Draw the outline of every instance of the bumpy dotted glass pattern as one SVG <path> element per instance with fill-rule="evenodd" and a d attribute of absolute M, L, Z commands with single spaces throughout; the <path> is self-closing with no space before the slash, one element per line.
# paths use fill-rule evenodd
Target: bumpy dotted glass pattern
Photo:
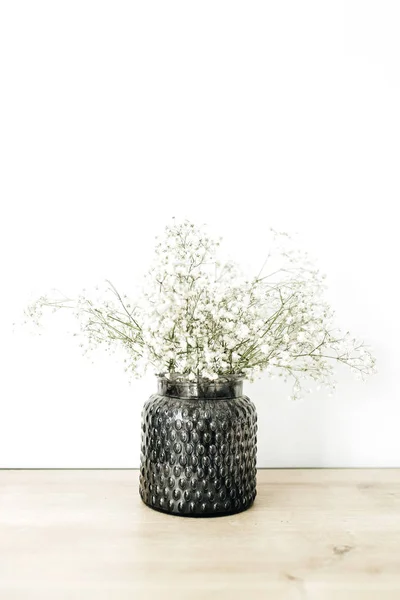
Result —
<path fill-rule="evenodd" d="M 214 516 L 239 512 L 250 507 L 256 496 L 256 466 L 257 418 L 255 406 L 246 395 L 230 399 L 189 399 L 155 394 L 143 405 L 142 417 L 140 484 L 139 490 L 142 500 L 154 509 L 177 515 L 190 516 Z"/>

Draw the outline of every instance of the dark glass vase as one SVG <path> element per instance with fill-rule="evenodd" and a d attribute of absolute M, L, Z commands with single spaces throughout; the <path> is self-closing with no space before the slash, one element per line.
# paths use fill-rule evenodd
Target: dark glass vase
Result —
<path fill-rule="evenodd" d="M 142 412 L 142 427 L 140 481 L 139 491 L 143 502 L 154 509 L 176 515 L 199 517 L 225 515 L 241 512 L 251 506 L 256 496 L 256 466 L 257 418 L 255 406 L 242 392 L 243 380 L 238 376 L 225 376 L 213 381 L 205 380 L 181 382 L 163 377 L 158 377 L 158 393 L 151 396 L 144 406 Z"/>

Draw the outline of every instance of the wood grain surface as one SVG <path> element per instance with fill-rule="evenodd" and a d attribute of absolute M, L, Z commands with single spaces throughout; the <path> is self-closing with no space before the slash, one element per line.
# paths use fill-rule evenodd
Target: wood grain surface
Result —
<path fill-rule="evenodd" d="M 313 470 L 258 470 L 258 495 L 251 510 L 233 516 L 204 519 L 174 517 L 151 510 L 142 503 L 138 494 L 138 470 L 0 470 L 0 600 L 181 600 L 213 599 L 276 600 L 400 600 L 400 470 Z"/>

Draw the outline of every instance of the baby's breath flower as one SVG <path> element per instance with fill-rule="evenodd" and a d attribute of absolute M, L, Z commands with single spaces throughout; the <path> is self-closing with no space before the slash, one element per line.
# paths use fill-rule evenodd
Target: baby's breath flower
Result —
<path fill-rule="evenodd" d="M 81 343 L 85 353 L 100 345 L 110 352 L 119 347 L 125 351 L 124 368 L 132 377 L 141 377 L 150 365 L 155 372 L 195 381 L 199 376 L 214 380 L 223 374 L 242 374 L 251 381 L 265 371 L 270 377 L 280 376 L 293 379 L 292 398 L 300 398 L 302 393 L 301 381 L 307 378 L 334 392 L 333 367 L 334 362 L 347 365 L 358 378 L 375 371 L 375 360 L 367 347 L 353 338 L 348 332 L 344 334 L 335 327 L 333 311 L 324 299 L 325 275 L 315 268 L 307 254 L 294 247 L 290 235 L 272 231 L 275 242 L 258 276 L 244 277 L 233 261 L 223 262 L 217 255 L 220 239 L 214 240 L 202 229 L 187 221 L 179 223 L 166 226 L 164 236 L 157 239 L 154 261 L 145 277 L 142 294 L 135 300 L 124 293 L 122 297 L 109 281 L 102 295 L 97 285 L 93 298 L 85 289 L 75 301 L 65 297 L 52 300 L 44 295 L 26 309 L 26 317 L 40 325 L 44 306 L 53 309 L 72 308 L 80 323 L 80 336 L 87 344 Z M 271 266 L 269 274 L 261 274 L 267 264 Z"/>

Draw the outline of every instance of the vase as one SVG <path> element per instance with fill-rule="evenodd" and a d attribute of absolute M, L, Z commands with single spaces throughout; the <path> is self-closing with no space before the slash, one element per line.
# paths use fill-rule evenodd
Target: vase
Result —
<path fill-rule="evenodd" d="M 253 504 L 256 494 L 257 416 L 255 406 L 247 396 L 243 395 L 243 377 L 236 375 L 229 375 L 212 381 L 203 379 L 194 381 L 181 381 L 163 376 L 158 377 L 158 393 L 152 395 L 144 405 L 142 412 L 141 453 L 139 492 L 144 503 L 153 509 L 175 515 L 198 517 L 207 517 L 233 514 L 246 510 Z"/>

